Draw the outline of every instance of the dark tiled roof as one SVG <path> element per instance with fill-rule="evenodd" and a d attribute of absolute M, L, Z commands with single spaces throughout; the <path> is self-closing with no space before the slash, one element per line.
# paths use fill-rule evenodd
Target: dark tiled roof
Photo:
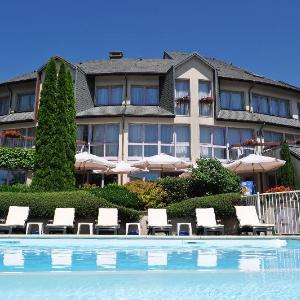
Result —
<path fill-rule="evenodd" d="M 216 70 L 219 77 L 230 79 L 241 80 L 260 83 L 264 84 L 273 85 L 280 87 L 291 89 L 299 92 L 300 88 L 281 81 L 273 80 L 259 75 L 252 72 L 238 67 L 220 60 L 214 58 L 204 57 L 205 60 Z M 178 63 L 192 55 L 194 53 L 176 52 L 166 52 L 167 55 Z"/>
<path fill-rule="evenodd" d="M 99 116 L 103 117 L 108 116 L 106 117 L 117 116 L 122 116 L 123 114 L 127 116 L 141 116 L 145 117 L 147 116 L 151 117 L 155 116 L 162 117 L 173 117 L 174 115 L 170 112 L 158 106 L 106 106 L 102 106 L 100 107 L 94 107 L 84 111 L 77 113 L 77 117 L 95 117 Z"/>
<path fill-rule="evenodd" d="M 3 123 L 24 122 L 22 121 L 33 121 L 34 119 L 34 112 L 24 112 L 20 113 L 13 113 L 8 115 L 2 116 L 0 116 L 0 124 Z"/>
<path fill-rule="evenodd" d="M 299 159 L 300 159 L 300 146 L 289 146 L 292 156 L 293 155 Z"/>
<path fill-rule="evenodd" d="M 226 120 L 246 122 L 264 123 L 269 124 L 273 124 L 291 127 L 300 128 L 300 121 L 298 120 L 288 118 L 284 118 L 267 115 L 255 113 L 253 113 L 246 111 L 240 111 L 224 110 L 220 110 L 218 114 L 217 119 Z"/>
<path fill-rule="evenodd" d="M 109 60 L 97 60 L 93 61 L 83 62 L 77 65 L 87 74 L 100 74 L 123 73 L 147 73 L 162 74 L 167 72 L 173 64 L 173 60 L 167 59 L 113 59 Z"/>
<path fill-rule="evenodd" d="M 33 80 L 37 78 L 37 73 L 36 71 L 32 71 L 34 72 L 27 73 L 17 77 L 11 78 L 11 79 L 0 82 L 0 85 L 8 83 L 18 82 L 22 81 Z"/>

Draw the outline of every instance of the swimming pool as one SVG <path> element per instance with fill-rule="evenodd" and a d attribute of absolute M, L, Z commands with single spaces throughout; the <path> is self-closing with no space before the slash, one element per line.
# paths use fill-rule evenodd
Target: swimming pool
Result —
<path fill-rule="evenodd" d="M 300 240 L 284 239 L 177 239 L 147 238 L 143 239 L 87 238 L 6 238 L 0 239 L 0 299 L 247 299 L 298 299 L 300 294 Z"/>

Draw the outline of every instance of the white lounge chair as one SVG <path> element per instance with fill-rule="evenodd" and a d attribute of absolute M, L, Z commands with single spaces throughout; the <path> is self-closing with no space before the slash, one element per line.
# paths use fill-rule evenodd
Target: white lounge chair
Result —
<path fill-rule="evenodd" d="M 275 235 L 275 224 L 267 224 L 260 222 L 260 221 L 257 214 L 256 207 L 254 206 L 235 206 L 235 207 L 237 218 L 239 222 L 239 233 L 246 232 L 250 230 L 255 234 L 260 234 L 260 232 L 264 232 L 266 236 L 268 231 L 271 231 L 273 235 L 274 233 Z"/>
<path fill-rule="evenodd" d="M 96 219 L 97 224 L 95 226 L 96 234 L 99 234 L 100 231 L 111 231 L 115 234 L 117 234 L 118 230 L 120 227 L 118 217 L 118 209 L 116 208 L 99 208 L 98 219 L 97 221 Z"/>
<path fill-rule="evenodd" d="M 54 218 L 53 220 L 49 220 L 49 222 L 47 225 L 48 231 L 49 233 L 54 232 L 62 232 L 63 234 L 67 234 L 67 229 L 74 229 L 75 209 L 76 208 L 56 208 L 55 211 Z"/>
<path fill-rule="evenodd" d="M 9 234 L 11 234 L 14 228 L 18 228 L 25 229 L 27 218 L 28 220 L 29 212 L 29 207 L 14 206 L 10 206 L 6 220 L 3 219 L 1 220 L 2 224 L 0 224 L 0 231 L 8 231 Z"/>
<path fill-rule="evenodd" d="M 217 223 L 215 215 L 214 208 L 197 208 L 196 211 L 196 216 L 197 222 L 196 226 L 198 230 L 202 230 L 204 235 L 205 235 L 209 232 L 217 232 L 221 234 L 224 234 L 224 225 L 218 224 Z"/>
<path fill-rule="evenodd" d="M 157 232 L 163 232 L 167 235 L 169 235 L 172 229 L 172 225 L 170 224 L 170 220 L 167 219 L 167 216 L 166 209 L 148 209 L 148 227 L 147 225 L 148 230 L 148 234 L 154 234 Z"/>

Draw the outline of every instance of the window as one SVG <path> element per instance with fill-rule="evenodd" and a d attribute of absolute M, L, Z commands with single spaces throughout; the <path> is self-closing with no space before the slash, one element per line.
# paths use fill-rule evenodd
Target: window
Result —
<path fill-rule="evenodd" d="M 300 140 L 300 136 L 299 135 L 289 134 L 285 134 L 285 140 L 291 142 L 295 142 Z"/>
<path fill-rule="evenodd" d="M 221 91 L 220 96 L 220 103 L 221 109 L 232 110 L 244 110 L 244 94 L 241 92 L 225 91 Z"/>
<path fill-rule="evenodd" d="M 200 129 L 200 153 L 201 157 L 207 158 L 211 158 L 226 159 L 226 153 L 225 132 L 225 128 L 217 127 L 213 127 L 201 126 Z"/>
<path fill-rule="evenodd" d="M 0 100 L 0 115 L 5 115 L 9 113 L 9 103 L 10 105 L 9 97 L 1 97 Z"/>
<path fill-rule="evenodd" d="M 129 141 L 128 152 L 128 157 L 135 157 L 139 158 L 152 156 L 158 154 L 158 125 L 152 124 L 129 124 L 128 143 Z"/>
<path fill-rule="evenodd" d="M 158 105 L 159 103 L 159 92 L 158 87 L 138 86 L 132 86 L 131 89 L 131 104 L 134 105 Z"/>
<path fill-rule="evenodd" d="M 283 134 L 281 133 L 269 131 L 264 131 L 264 141 L 267 142 L 282 142 L 283 140 Z"/>
<path fill-rule="evenodd" d="M 175 85 L 175 99 L 176 103 L 175 108 L 176 115 L 189 115 L 190 113 L 190 93 L 189 80 L 176 80 Z"/>
<path fill-rule="evenodd" d="M 190 129 L 189 125 L 161 125 L 161 153 L 163 153 L 177 157 L 184 158 L 190 158 Z"/>
<path fill-rule="evenodd" d="M 101 157 L 113 158 L 117 158 L 119 149 L 119 124 L 103 124 L 99 125 L 92 125 L 92 130 L 91 153 L 97 155 Z"/>
<path fill-rule="evenodd" d="M 29 112 L 34 111 L 35 95 L 33 94 L 21 94 L 23 95 L 18 95 L 17 99 L 16 110 L 18 112 Z"/>
<path fill-rule="evenodd" d="M 253 112 L 281 117 L 290 117 L 289 101 L 287 100 L 274 98 L 255 94 L 253 94 L 252 97 L 252 102 Z"/>
<path fill-rule="evenodd" d="M 210 97 L 211 97 L 211 83 L 206 81 L 199 81 L 199 88 L 198 92 L 199 96 L 199 115 L 205 117 L 210 117 L 212 114 L 212 102 L 205 98 Z"/>
<path fill-rule="evenodd" d="M 145 172 L 134 174 L 132 174 L 128 177 L 130 177 L 130 181 L 141 180 L 145 181 L 147 182 L 156 180 L 160 178 L 161 176 L 161 172 L 153 171 L 149 171 L 151 172 Z"/>
<path fill-rule="evenodd" d="M 168 125 L 146 124 L 129 124 L 129 137 L 128 156 L 131 158 L 140 158 L 152 156 L 161 153 L 165 153 L 170 155 L 187 159 L 190 158 L 190 130 L 189 125 Z"/>
<path fill-rule="evenodd" d="M 26 179 L 26 171 L 22 170 L 14 170 L 0 169 L 0 186 L 3 185 L 12 185 L 17 183 L 21 183 L 21 184 L 25 183 Z"/>
<path fill-rule="evenodd" d="M 105 87 L 98 87 L 96 91 L 96 105 L 122 105 L 123 95 L 123 86 L 107 86 Z"/>
<path fill-rule="evenodd" d="M 229 158 L 230 160 L 234 160 L 239 159 L 242 154 L 245 156 L 249 155 L 254 153 L 254 147 L 248 146 L 240 146 L 248 140 L 253 139 L 254 139 L 254 131 L 251 129 L 229 128 L 228 127 L 227 139 L 229 154 Z M 233 145 L 237 145 L 236 147 L 232 147 Z"/>
<path fill-rule="evenodd" d="M 76 140 L 79 141 L 88 142 L 88 125 L 77 125 L 76 132 Z"/>

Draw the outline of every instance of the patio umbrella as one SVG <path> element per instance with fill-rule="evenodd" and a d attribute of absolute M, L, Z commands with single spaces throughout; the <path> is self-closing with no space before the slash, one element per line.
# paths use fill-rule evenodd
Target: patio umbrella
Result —
<path fill-rule="evenodd" d="M 100 173 L 102 174 L 101 186 L 103 187 L 104 185 L 104 172 L 106 172 L 110 169 L 116 166 L 115 165 L 115 164 L 101 157 L 91 154 L 87 152 L 84 152 L 76 154 L 75 159 L 75 168 L 79 170 L 96 170 Z"/>
<path fill-rule="evenodd" d="M 224 166 L 228 169 L 238 174 L 253 173 L 262 173 L 276 170 L 278 169 L 286 163 L 284 162 L 286 161 L 275 158 L 266 156 L 257 155 L 255 154 L 251 154 L 247 156 L 229 164 L 225 165 Z"/>
<path fill-rule="evenodd" d="M 149 170 L 159 170 L 164 171 L 162 170 L 171 171 L 182 170 L 189 166 L 189 164 L 179 158 L 174 157 L 163 153 L 149 157 L 137 162 L 133 163 L 132 166 L 140 168 L 146 168 Z"/>
<path fill-rule="evenodd" d="M 110 170 L 111 172 L 119 174 L 131 174 L 144 172 L 146 170 L 143 170 L 140 168 L 135 167 L 130 165 L 130 164 L 123 161 L 121 161 L 117 163 L 115 167 Z"/>
<path fill-rule="evenodd" d="M 115 167 L 115 164 L 101 157 L 91 154 L 87 152 L 84 152 L 76 154 L 75 159 L 75 168 L 81 170 L 101 170 L 106 171 L 111 168 Z"/>

